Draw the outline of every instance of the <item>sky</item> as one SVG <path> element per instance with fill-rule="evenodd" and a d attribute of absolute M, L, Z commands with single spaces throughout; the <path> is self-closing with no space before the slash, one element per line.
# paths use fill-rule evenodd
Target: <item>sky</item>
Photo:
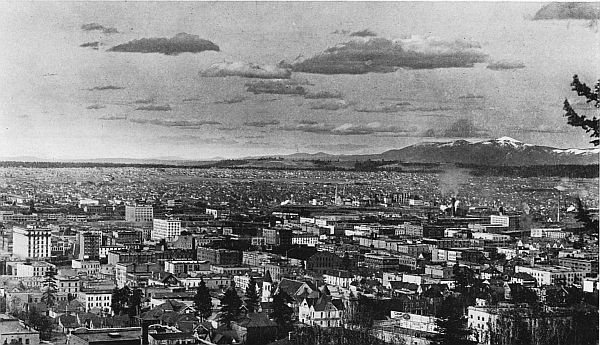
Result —
<path fill-rule="evenodd" d="M 0 2 L 0 158 L 29 156 L 47 159 L 146 158 L 208 159 L 287 154 L 298 152 L 344 154 L 377 153 L 426 141 L 479 140 L 508 136 L 527 143 L 565 148 L 590 146 L 587 134 L 566 124 L 561 106 L 567 97 L 579 112 L 594 116 L 599 111 L 582 102 L 570 89 L 571 77 L 577 73 L 582 81 L 593 85 L 600 76 L 600 36 L 597 23 L 585 19 L 531 20 L 544 3 L 404 2 L 22 2 Z"/>

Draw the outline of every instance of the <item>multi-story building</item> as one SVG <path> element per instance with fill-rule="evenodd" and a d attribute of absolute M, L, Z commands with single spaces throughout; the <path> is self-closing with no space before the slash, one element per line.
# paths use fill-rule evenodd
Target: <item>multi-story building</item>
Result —
<path fill-rule="evenodd" d="M 278 246 L 284 246 L 292 244 L 293 235 L 292 230 L 287 229 L 269 228 L 265 228 L 262 232 L 264 238 L 267 245 Z"/>
<path fill-rule="evenodd" d="M 43 261 L 31 261 L 33 262 L 18 263 L 13 266 L 13 275 L 20 277 L 44 277 L 47 272 L 54 270 L 56 266 L 50 263 Z"/>
<path fill-rule="evenodd" d="M 217 265 L 239 265 L 241 262 L 241 254 L 239 251 L 223 249 L 217 249 L 201 247 L 197 247 L 197 259 L 200 261 L 208 261 L 212 264 Z"/>
<path fill-rule="evenodd" d="M 79 244 L 79 253 L 78 258 L 81 260 L 99 260 L 100 251 L 99 249 L 102 243 L 102 233 L 99 231 L 82 231 L 77 234 L 77 241 Z"/>
<path fill-rule="evenodd" d="M 557 266 L 536 266 L 532 267 L 528 266 L 515 266 L 515 273 L 523 272 L 524 273 L 528 273 L 536 279 L 538 286 L 551 285 L 562 281 L 568 285 L 571 285 L 575 283 L 581 283 L 586 274 L 586 271 L 579 269 L 575 269 L 567 267 Z"/>
<path fill-rule="evenodd" d="M 95 276 L 99 274 L 101 265 L 99 261 L 83 260 L 72 260 L 71 267 L 77 271 L 88 276 Z"/>
<path fill-rule="evenodd" d="M 39 332 L 29 326 L 26 326 L 22 321 L 15 317 L 4 314 L 0 314 L 0 343 L 5 344 L 9 344 L 16 343 L 24 345 L 35 345 L 40 344 Z"/>
<path fill-rule="evenodd" d="M 292 244 L 304 245 L 313 247 L 316 246 L 319 240 L 319 237 L 315 235 L 307 234 L 293 234 L 292 239 Z"/>
<path fill-rule="evenodd" d="M 185 260 L 181 261 L 165 261 L 164 266 L 165 264 L 165 271 L 177 275 L 183 273 L 193 272 L 210 271 L 211 269 L 211 263 L 205 259 L 204 261 L 198 260 Z"/>
<path fill-rule="evenodd" d="M 366 253 L 364 256 L 364 266 L 370 268 L 378 270 L 393 269 L 399 269 L 399 258 L 395 257 L 388 254 Z"/>
<path fill-rule="evenodd" d="M 97 309 L 103 312 L 109 313 L 111 312 L 112 290 L 110 289 L 84 289 L 78 293 L 77 299 L 84 306 L 86 313 L 93 309 Z"/>
<path fill-rule="evenodd" d="M 25 227 L 13 227 L 13 254 L 18 257 L 25 258 L 43 258 L 51 256 L 51 231 L 49 228 L 33 226 L 29 226 Z"/>
<path fill-rule="evenodd" d="M 153 205 L 125 205 L 125 220 L 128 222 L 152 222 L 154 217 L 153 209 Z"/>
<path fill-rule="evenodd" d="M 298 311 L 298 318 L 300 322 L 313 326 L 317 326 L 325 328 L 332 327 L 340 327 L 342 322 L 344 307 L 343 302 L 338 299 L 333 299 L 327 295 L 323 295 L 318 298 L 305 298 L 299 306 Z"/>
<path fill-rule="evenodd" d="M 599 267 L 598 260 L 589 260 L 581 258 L 568 257 L 558 258 L 559 266 L 568 267 L 577 270 L 585 271 L 587 276 L 597 276 Z"/>
<path fill-rule="evenodd" d="M 80 281 L 78 277 L 73 277 L 59 275 L 55 277 L 58 293 L 63 294 L 71 294 L 71 296 L 77 296 L 80 289 Z"/>
<path fill-rule="evenodd" d="M 151 240 L 159 240 L 164 239 L 168 241 L 171 241 L 181 234 L 181 220 L 177 219 L 170 218 L 166 219 L 153 219 L 153 226 L 151 234 Z"/>
<path fill-rule="evenodd" d="M 326 284 L 341 287 L 348 289 L 350 288 L 350 284 L 355 280 L 355 277 L 347 271 L 339 270 L 332 270 L 329 272 L 324 274 L 323 277 Z"/>

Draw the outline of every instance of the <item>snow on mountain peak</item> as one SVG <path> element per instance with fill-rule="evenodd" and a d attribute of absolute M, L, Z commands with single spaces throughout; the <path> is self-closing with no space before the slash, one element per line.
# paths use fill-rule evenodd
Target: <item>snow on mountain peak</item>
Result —
<path fill-rule="evenodd" d="M 522 144 L 522 142 L 513 138 L 506 136 L 498 138 L 495 141 L 499 142 L 508 143 Z"/>

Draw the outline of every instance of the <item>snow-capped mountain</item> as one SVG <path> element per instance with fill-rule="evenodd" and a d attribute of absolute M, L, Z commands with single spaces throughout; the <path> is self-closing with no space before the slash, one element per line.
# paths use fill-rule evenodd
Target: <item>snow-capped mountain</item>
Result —
<path fill-rule="evenodd" d="M 523 166 L 532 165 L 553 165 L 576 164 L 580 165 L 599 164 L 600 148 L 584 149 L 559 149 L 550 147 L 527 144 L 509 137 L 500 138 L 472 143 L 464 140 L 458 140 L 451 142 L 429 142 L 417 144 L 400 149 L 387 151 L 381 154 L 381 159 L 409 162 L 438 163 L 459 163 L 481 165 Z"/>

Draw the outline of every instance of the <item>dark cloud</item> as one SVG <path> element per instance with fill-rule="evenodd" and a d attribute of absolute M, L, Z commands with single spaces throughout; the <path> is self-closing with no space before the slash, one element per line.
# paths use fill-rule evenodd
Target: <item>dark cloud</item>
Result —
<path fill-rule="evenodd" d="M 343 95 L 339 92 L 321 91 L 317 91 L 319 92 L 308 92 L 303 96 L 307 99 L 339 99 L 343 98 Z"/>
<path fill-rule="evenodd" d="M 141 53 L 161 53 L 167 55 L 177 55 L 181 53 L 196 53 L 206 51 L 219 51 L 219 47 L 211 41 L 201 39 L 196 35 L 192 35 L 185 33 L 180 33 L 171 38 L 144 38 L 132 41 L 112 47 L 107 51 L 116 52 Z"/>
<path fill-rule="evenodd" d="M 424 69 L 462 67 L 471 67 L 476 63 L 486 61 L 486 55 L 479 50 L 479 44 L 462 40 L 450 41 L 445 41 L 433 38 L 426 38 L 414 37 L 409 39 L 393 40 L 378 38 L 365 39 L 351 41 L 328 49 L 322 53 L 305 60 L 290 64 L 293 71 L 300 72 L 326 74 L 362 74 L 371 72 L 386 73 L 395 71 L 397 68 Z"/>
<path fill-rule="evenodd" d="M 137 107 L 135 110 L 150 111 L 170 111 L 172 110 L 169 104 L 164 104 L 166 105 L 149 105 Z"/>
<path fill-rule="evenodd" d="M 153 119 L 130 119 L 130 122 L 141 124 L 148 124 L 167 127 L 195 128 L 201 127 L 207 125 L 218 125 L 223 124 L 217 121 L 205 120 L 174 120 L 176 121 L 171 120 Z"/>
<path fill-rule="evenodd" d="M 555 2 L 543 6 L 535 15 L 533 19 L 535 20 L 572 19 L 578 19 L 589 20 L 600 19 L 600 3 L 596 2 Z"/>
<path fill-rule="evenodd" d="M 279 80 L 275 81 L 266 81 L 261 81 L 249 83 L 245 84 L 247 91 L 256 94 L 272 94 L 295 95 L 305 95 L 307 91 L 305 88 L 297 84 Z"/>
<path fill-rule="evenodd" d="M 99 120 L 111 121 L 122 120 L 126 120 L 127 118 L 127 116 L 123 115 L 107 115 L 109 116 L 104 116 L 99 118 Z"/>
<path fill-rule="evenodd" d="M 99 109 L 105 108 L 105 106 L 100 104 L 93 104 L 88 106 L 87 105 L 86 109 L 94 110 L 98 110 Z"/>
<path fill-rule="evenodd" d="M 354 110 L 359 112 L 370 113 L 394 113 L 402 111 L 405 111 L 409 108 L 405 108 L 411 104 L 408 102 L 400 102 L 392 104 L 382 104 L 375 106 L 358 108 Z"/>
<path fill-rule="evenodd" d="M 98 50 L 100 43 L 101 42 L 95 41 L 93 42 L 86 42 L 80 45 L 80 47 L 87 48 L 92 48 L 96 50 Z"/>
<path fill-rule="evenodd" d="M 377 34 L 369 29 L 365 29 L 363 30 L 357 31 L 350 34 L 350 36 L 359 37 L 373 37 L 377 36 Z"/>
<path fill-rule="evenodd" d="M 383 125 L 378 122 L 372 122 L 364 125 L 360 124 L 356 125 L 351 123 L 347 123 L 336 126 L 322 123 L 310 124 L 302 124 L 302 123 L 292 126 L 285 126 L 278 128 L 287 131 L 298 131 L 310 133 L 314 133 L 336 135 L 369 135 L 381 133 L 385 133 L 403 136 L 412 136 L 418 129 L 414 127 L 408 127 L 389 125 Z"/>
<path fill-rule="evenodd" d="M 216 104 L 229 104 L 240 103 L 247 99 L 246 98 L 242 96 L 235 96 L 233 97 L 224 99 L 224 100 L 213 102 Z"/>
<path fill-rule="evenodd" d="M 316 144 L 307 146 L 307 148 L 326 151 L 355 151 L 361 149 L 370 148 L 371 146 L 370 145 L 362 144 L 353 144 L 351 143 L 347 144 L 341 143 L 337 143 L 339 144 Z"/>
<path fill-rule="evenodd" d="M 468 100 L 475 99 L 485 99 L 485 96 L 481 95 L 476 95 L 471 93 L 467 93 L 469 94 L 459 96 L 458 99 Z"/>
<path fill-rule="evenodd" d="M 337 34 L 346 35 L 350 33 L 350 30 L 346 30 L 342 29 L 343 30 L 338 29 L 334 31 L 333 30 L 332 34 Z"/>
<path fill-rule="evenodd" d="M 123 87 L 111 85 L 107 85 L 105 86 L 98 86 L 88 89 L 90 91 L 98 91 L 115 90 L 121 90 L 125 88 Z"/>
<path fill-rule="evenodd" d="M 188 102 L 201 101 L 202 99 L 198 97 L 193 97 L 189 98 L 186 98 L 182 100 L 184 102 Z"/>
<path fill-rule="evenodd" d="M 318 122 L 313 120 L 300 120 L 299 123 L 305 125 L 314 125 L 318 124 Z"/>
<path fill-rule="evenodd" d="M 516 61 L 512 61 L 502 60 L 504 61 L 499 61 L 491 62 L 487 65 L 487 69 L 494 70 L 504 70 L 521 69 L 527 67 L 521 62 Z"/>
<path fill-rule="evenodd" d="M 408 110 L 412 111 L 425 112 L 448 111 L 453 110 L 453 108 L 446 106 L 437 105 L 435 106 L 422 106 L 410 107 Z"/>
<path fill-rule="evenodd" d="M 278 125 L 280 122 L 277 120 L 264 120 L 266 121 L 261 121 L 245 122 L 244 125 L 250 127 L 257 127 L 261 128 L 269 126 Z"/>
<path fill-rule="evenodd" d="M 478 127 L 469 119 L 465 118 L 461 118 L 456 121 L 446 128 L 442 134 L 443 137 L 458 138 L 466 138 L 479 137 L 484 136 L 488 134 L 486 130 Z"/>
<path fill-rule="evenodd" d="M 274 79 L 287 79 L 291 77 L 291 72 L 288 68 L 284 68 L 273 65 L 263 65 L 241 62 L 223 62 L 214 64 L 208 68 L 200 72 L 199 75 L 203 77 L 226 77 L 235 76 L 249 78 Z"/>
<path fill-rule="evenodd" d="M 134 101 L 134 104 L 151 104 L 155 102 L 155 99 L 153 98 L 148 98 L 144 99 L 139 99 Z"/>
<path fill-rule="evenodd" d="M 106 34 L 111 34 L 118 33 L 117 29 L 113 27 L 107 27 L 97 23 L 89 23 L 87 24 L 83 24 L 81 27 L 82 30 L 87 31 L 101 31 Z"/>
<path fill-rule="evenodd" d="M 333 111 L 342 109 L 346 109 L 350 104 L 344 100 L 338 100 L 334 101 L 324 101 L 314 104 L 310 106 L 311 109 L 320 110 L 328 110 Z"/>

